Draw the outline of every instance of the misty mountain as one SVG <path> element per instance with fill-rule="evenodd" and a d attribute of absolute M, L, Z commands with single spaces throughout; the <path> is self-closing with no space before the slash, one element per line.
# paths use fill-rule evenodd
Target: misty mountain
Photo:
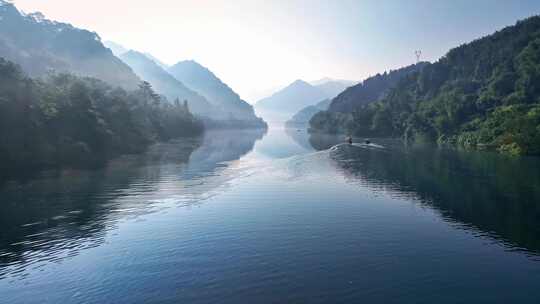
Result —
<path fill-rule="evenodd" d="M 314 115 L 321 111 L 326 111 L 330 105 L 332 101 L 331 99 L 326 99 L 314 105 L 308 106 L 302 109 L 297 113 L 289 120 L 286 122 L 286 126 L 290 128 L 300 127 L 301 128 L 307 127 L 309 124 L 309 122 Z"/>
<path fill-rule="evenodd" d="M 165 70 L 166 70 L 171 66 L 163 62 L 162 61 L 151 54 L 147 52 L 145 52 L 144 55 L 153 61 L 158 65 Z"/>
<path fill-rule="evenodd" d="M 314 104 L 329 97 L 324 91 L 302 80 L 296 80 L 285 88 L 275 93 L 271 96 L 258 101 L 256 105 L 257 110 L 264 112 L 268 111 L 286 114 L 290 117 L 301 109 Z"/>
<path fill-rule="evenodd" d="M 353 81 L 343 80 L 337 80 L 329 78 L 324 78 L 319 80 L 311 82 L 310 84 L 320 89 L 331 99 L 335 97 L 346 89 L 356 84 L 357 83 Z"/>
<path fill-rule="evenodd" d="M 102 43 L 112 51 L 114 55 L 120 58 L 123 54 L 129 51 L 129 49 L 128 49 L 122 45 L 112 41 L 106 41 Z M 166 64 L 151 54 L 146 52 L 142 53 L 150 59 L 155 63 L 165 70 L 169 68 L 169 65 Z"/>
<path fill-rule="evenodd" d="M 336 79 L 328 77 L 323 77 L 323 78 L 309 82 L 311 85 L 316 86 L 329 82 L 339 82 L 344 84 L 349 85 L 355 84 L 355 81 L 340 79 Z"/>
<path fill-rule="evenodd" d="M 108 48 L 112 51 L 114 55 L 118 57 L 123 54 L 130 50 L 121 45 L 112 41 L 106 41 L 102 43 L 104 44 L 104 46 Z"/>
<path fill-rule="evenodd" d="M 20 65 L 25 72 L 34 77 L 44 76 L 51 72 L 69 72 L 77 75 L 94 77 L 105 81 L 113 85 L 117 85 L 127 89 L 135 89 L 141 81 L 130 68 L 120 60 L 108 49 L 103 45 L 100 38 L 96 33 L 74 27 L 69 24 L 48 20 L 40 12 L 26 15 L 21 13 L 13 4 L 0 0 L 0 53 L 3 57 Z"/>
<path fill-rule="evenodd" d="M 165 96 L 171 101 L 177 98 L 182 101 L 187 100 L 191 111 L 198 115 L 210 117 L 216 119 L 218 115 L 217 110 L 202 96 L 187 87 L 171 75 L 152 60 L 142 53 L 131 50 L 121 55 L 120 58 L 134 70 L 141 78 L 150 83 L 156 92 Z"/>
<path fill-rule="evenodd" d="M 205 67 L 192 60 L 182 61 L 171 67 L 167 70 L 170 74 L 190 88 L 196 91 L 203 96 L 212 104 L 223 112 L 234 119 L 245 121 L 262 122 L 260 118 L 256 117 L 252 106 L 244 100 L 226 84 L 219 79 L 215 74 Z"/>

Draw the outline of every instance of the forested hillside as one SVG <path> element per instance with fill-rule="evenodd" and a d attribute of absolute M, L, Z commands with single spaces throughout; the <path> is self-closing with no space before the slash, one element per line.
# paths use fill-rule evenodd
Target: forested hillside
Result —
<path fill-rule="evenodd" d="M 429 63 L 424 62 L 419 63 L 373 76 L 368 78 L 364 81 L 354 86 L 349 87 L 332 100 L 329 110 L 335 112 L 342 112 L 346 113 L 366 104 L 383 99 L 389 92 L 393 88 L 406 76 L 419 71 L 423 67 Z"/>
<path fill-rule="evenodd" d="M 421 70 L 406 77 L 382 100 L 354 108 L 350 114 L 320 113 L 311 120 L 312 131 L 340 131 L 362 136 L 394 136 L 416 141 L 435 141 L 441 144 L 456 144 L 469 147 L 490 147 L 506 153 L 517 154 L 540 154 L 540 17 L 536 16 L 519 22 L 514 26 L 508 27 L 491 35 L 453 49 L 437 62 L 425 66 Z M 339 128 L 328 128 L 324 126 L 339 124 Z"/>
<path fill-rule="evenodd" d="M 42 80 L 31 79 L 24 74 L 19 66 L 0 58 L 0 171 L 4 170 L 26 168 L 30 169 L 63 165 L 74 166 L 89 166 L 98 165 L 119 154 L 140 152 L 150 144 L 160 140 L 166 140 L 178 137 L 195 135 L 202 132 L 202 125 L 189 111 L 187 105 L 177 102 L 169 103 L 156 94 L 148 83 L 144 82 L 135 91 L 126 91 L 120 88 L 115 88 L 102 81 L 92 78 L 83 78 L 67 74 L 54 74 Z"/>
<path fill-rule="evenodd" d="M 358 116 L 360 109 L 363 113 L 367 112 L 363 108 L 367 105 L 384 99 L 393 88 L 405 77 L 419 71 L 429 63 L 424 62 L 419 63 L 373 76 L 368 78 L 362 82 L 348 88 L 332 100 L 327 110 L 321 110 L 317 113 L 313 113 L 310 118 L 310 129 L 312 132 L 335 133 L 352 133 L 351 128 L 354 128 L 354 124 L 359 122 L 353 122 L 354 119 L 360 120 L 363 117 Z"/>
<path fill-rule="evenodd" d="M 33 77 L 45 76 L 50 72 L 67 72 L 82 76 L 88 76 L 97 78 L 116 86 L 120 86 L 126 89 L 136 89 L 141 80 L 137 77 L 133 71 L 101 43 L 101 39 L 96 33 L 76 28 L 69 24 L 48 20 L 41 14 L 37 13 L 25 15 L 19 12 L 13 4 L 0 0 L 0 56 L 20 65 L 26 73 Z"/>

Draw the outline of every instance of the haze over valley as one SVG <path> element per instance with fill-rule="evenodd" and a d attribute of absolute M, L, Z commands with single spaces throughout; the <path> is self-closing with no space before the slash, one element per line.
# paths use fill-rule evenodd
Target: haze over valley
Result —
<path fill-rule="evenodd" d="M 264 0 L 162 0 L 146 1 L 0 0 L 0 303 L 62 303 L 540 303 L 540 45 L 540 2 L 530 0 L 380 1 Z"/>

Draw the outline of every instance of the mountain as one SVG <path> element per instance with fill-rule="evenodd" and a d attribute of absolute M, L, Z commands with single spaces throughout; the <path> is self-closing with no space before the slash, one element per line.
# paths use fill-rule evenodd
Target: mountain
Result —
<path fill-rule="evenodd" d="M 158 65 L 165 70 L 167 70 L 170 66 L 168 64 L 164 63 L 160 60 L 151 54 L 146 52 L 145 51 L 144 55 L 153 61 Z"/>
<path fill-rule="evenodd" d="M 150 83 L 156 92 L 165 96 L 171 101 L 177 98 L 182 101 L 187 100 L 191 111 L 195 114 L 210 117 L 216 119 L 221 114 L 217 114 L 217 109 L 210 104 L 205 98 L 187 87 L 171 75 L 152 60 L 142 53 L 130 50 L 120 56 L 123 62 L 127 63 L 141 78 Z"/>
<path fill-rule="evenodd" d="M 287 116 L 288 118 L 303 108 L 315 104 L 320 101 L 328 98 L 327 94 L 320 89 L 302 80 L 296 80 L 285 88 L 275 93 L 271 96 L 258 101 L 256 105 L 257 110 L 263 112 L 267 111 L 280 113 Z"/>
<path fill-rule="evenodd" d="M 123 54 L 130 50 L 121 45 L 112 41 L 106 41 L 102 43 L 104 44 L 104 46 L 108 48 L 112 51 L 114 55 L 118 57 Z"/>
<path fill-rule="evenodd" d="M 324 78 L 317 81 L 310 82 L 310 84 L 320 89 L 331 99 L 335 97 L 349 87 L 357 84 L 353 81 L 341 80 L 336 80 L 329 78 Z"/>
<path fill-rule="evenodd" d="M 331 99 L 326 99 L 314 105 L 308 106 L 302 109 L 297 113 L 289 120 L 286 122 L 286 126 L 290 128 L 298 128 L 296 127 L 304 128 L 309 125 L 309 122 L 314 115 L 321 111 L 326 111 L 330 105 L 332 101 Z"/>
<path fill-rule="evenodd" d="M 128 52 L 130 50 L 119 44 L 118 43 L 111 41 L 107 41 L 103 42 L 103 44 L 112 51 L 114 55 L 120 58 L 123 54 Z M 145 52 L 144 55 L 153 61 L 162 68 L 166 70 L 169 66 L 161 61 L 160 60 L 149 53 Z"/>
<path fill-rule="evenodd" d="M 267 119 L 273 120 L 278 122 L 285 121 L 295 121 L 291 117 L 301 111 L 300 116 L 296 117 L 303 122 L 306 117 L 311 115 L 310 113 L 317 108 L 316 104 L 322 100 L 332 99 L 353 83 L 352 81 L 336 80 L 328 78 L 323 79 L 309 83 L 302 80 L 297 80 L 288 86 L 272 95 L 257 102 L 256 107 L 257 111 Z M 305 111 L 302 110 L 306 108 L 310 108 Z"/>
<path fill-rule="evenodd" d="M 182 61 L 169 68 L 168 72 L 178 80 L 185 84 L 190 88 L 198 92 L 223 113 L 235 120 L 249 122 L 255 124 L 264 124 L 262 120 L 255 115 L 253 107 L 248 103 L 240 98 L 241 97 L 226 84 L 221 81 L 218 77 L 207 68 L 192 60 L 188 61 Z"/>
<path fill-rule="evenodd" d="M 364 82 L 354 85 L 352 81 L 334 80 L 327 78 L 312 82 L 316 87 L 324 91 L 331 96 L 337 96 L 326 99 L 315 105 L 306 107 L 301 110 L 297 113 L 287 122 L 287 126 L 292 127 L 304 127 L 308 125 L 310 120 L 319 112 L 323 111 L 340 112 L 349 112 L 362 105 L 377 101 L 384 97 L 390 89 L 394 87 L 400 79 L 411 73 L 418 71 L 421 67 L 426 65 L 426 63 L 418 63 L 418 64 L 374 76 L 367 79 Z"/>
<path fill-rule="evenodd" d="M 408 141 L 421 142 L 427 141 L 473 148 L 494 149 L 502 153 L 540 155 L 540 16 L 534 16 L 507 27 L 490 35 L 453 49 L 435 63 L 425 65 L 418 71 L 410 74 L 405 77 L 379 101 L 355 106 L 350 113 L 340 113 L 333 102 L 329 111 L 318 113 L 310 122 L 312 130 L 345 132 L 361 136 L 379 136 L 402 137 Z"/>
<path fill-rule="evenodd" d="M 19 12 L 13 4 L 0 0 L 0 52 L 1 56 L 20 65 L 25 72 L 34 77 L 39 77 L 47 75 L 52 71 L 61 72 L 68 72 L 83 76 L 95 77 L 116 86 L 120 86 L 126 89 L 137 89 L 140 80 L 127 65 L 114 56 L 112 52 L 103 45 L 99 36 L 95 33 L 85 30 L 76 28 L 69 24 L 48 20 L 40 13 L 35 13 L 26 15 Z"/>
<path fill-rule="evenodd" d="M 350 87 L 345 90 L 334 99 L 329 107 L 329 111 L 338 112 L 349 112 L 361 106 L 380 100 L 386 96 L 390 90 L 396 86 L 399 81 L 408 75 L 419 71 L 429 63 L 424 62 L 419 63 L 373 76 L 368 78 L 364 81 L 354 86 Z"/>
<path fill-rule="evenodd" d="M 364 119 L 361 115 L 364 107 L 377 102 L 385 98 L 393 88 L 395 88 L 401 80 L 412 74 L 416 73 L 429 64 L 424 61 L 419 63 L 381 74 L 370 77 L 358 84 L 348 88 L 332 100 L 328 108 L 313 115 L 309 122 L 309 131 L 313 133 L 340 133 L 355 134 L 354 130 L 349 129 L 351 125 L 351 121 L 356 120 L 360 123 Z"/>
<path fill-rule="evenodd" d="M 332 82 L 336 82 L 341 83 L 347 86 L 350 86 L 355 84 L 356 83 L 355 81 L 340 79 L 336 79 L 328 77 L 325 77 L 314 81 L 310 81 L 309 83 L 314 86 L 317 86 L 325 83 Z"/>

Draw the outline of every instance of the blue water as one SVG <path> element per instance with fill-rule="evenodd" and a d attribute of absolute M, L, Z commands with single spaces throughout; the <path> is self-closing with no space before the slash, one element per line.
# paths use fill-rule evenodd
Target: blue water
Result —
<path fill-rule="evenodd" d="M 73 170 L 49 171 L 4 181 L 0 186 L 0 303 L 540 303 L 540 161 L 535 158 L 510 158 L 490 153 L 443 150 L 430 147 L 406 147 L 395 141 L 373 140 L 385 148 L 361 145 L 341 145 L 338 138 L 309 136 L 305 132 L 275 128 L 268 131 L 213 131 L 200 138 L 157 145 L 144 155 L 123 157 L 113 161 L 105 168 L 91 171 Z"/>

